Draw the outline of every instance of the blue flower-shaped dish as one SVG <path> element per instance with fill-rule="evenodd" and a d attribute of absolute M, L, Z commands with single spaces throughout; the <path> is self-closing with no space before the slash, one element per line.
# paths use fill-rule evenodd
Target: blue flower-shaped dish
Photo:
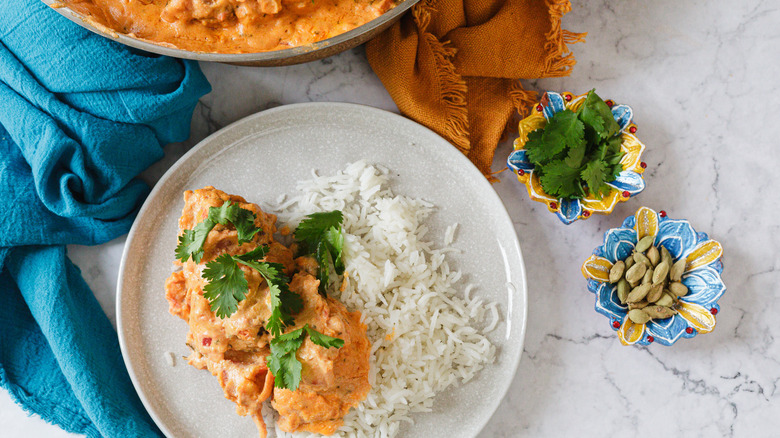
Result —
<path fill-rule="evenodd" d="M 640 159 L 645 147 L 636 136 L 637 127 L 633 122 L 633 111 L 628 105 L 616 105 L 610 100 L 605 101 L 611 108 L 612 115 L 620 127 L 621 149 L 625 154 L 621 160 L 623 169 L 615 180 L 608 184 L 612 190 L 602 198 L 598 198 L 592 193 L 581 199 L 557 199 L 547 194 L 542 187 L 538 174 L 534 172 L 534 166 L 528 159 L 524 148 L 529 133 L 544 127 L 549 119 L 556 113 L 567 109 L 575 111 L 585 102 L 586 94 L 575 96 L 571 93 L 546 92 L 539 103 L 529 116 L 519 122 L 519 136 L 514 143 L 514 151 L 508 156 L 507 167 L 515 172 L 519 181 L 527 186 L 528 193 L 532 200 L 545 203 L 549 211 L 556 214 L 563 223 L 568 225 L 579 219 L 587 219 L 593 214 L 610 214 L 619 202 L 624 202 L 640 193 L 645 187 L 645 182 L 642 177 L 646 164 Z"/>
<path fill-rule="evenodd" d="M 603 245 L 596 248 L 591 256 L 582 264 L 582 273 L 588 280 L 588 289 L 596 295 L 595 310 L 608 317 L 621 342 L 625 345 L 637 344 L 644 345 L 654 342 L 669 346 L 681 337 L 690 338 L 699 333 L 708 333 L 714 329 L 716 323 L 715 316 L 719 310 L 717 302 L 726 289 L 721 277 L 723 267 L 721 258 L 723 250 L 719 242 L 709 239 L 706 233 L 697 233 L 688 221 L 669 219 L 662 210 L 659 214 L 643 206 L 632 216 L 627 217 L 620 228 L 610 229 L 605 233 Z M 674 307 L 679 313 L 664 320 L 652 320 L 645 324 L 634 324 L 627 316 L 627 306 L 620 303 L 616 290 L 616 285 L 609 283 L 608 276 L 613 263 L 626 258 L 632 251 L 638 240 L 648 235 L 655 236 L 654 244 L 665 246 L 675 261 L 681 258 L 687 260 L 682 282 L 690 290 Z"/>

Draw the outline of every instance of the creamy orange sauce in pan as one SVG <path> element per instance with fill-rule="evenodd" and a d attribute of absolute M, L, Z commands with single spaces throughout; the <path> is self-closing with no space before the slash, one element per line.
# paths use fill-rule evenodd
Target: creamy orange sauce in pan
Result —
<path fill-rule="evenodd" d="M 397 4 L 399 0 L 63 0 L 68 7 L 85 16 L 87 20 L 109 28 L 126 35 L 162 45 L 193 51 L 227 53 L 248 53 L 277 50 L 306 45 L 329 38 L 353 29 L 378 17 Z"/>

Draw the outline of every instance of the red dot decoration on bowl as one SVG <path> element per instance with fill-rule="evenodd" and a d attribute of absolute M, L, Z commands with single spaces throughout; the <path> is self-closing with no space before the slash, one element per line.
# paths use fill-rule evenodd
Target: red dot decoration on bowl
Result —
<path fill-rule="evenodd" d="M 648 342 L 650 343 L 654 342 L 654 337 L 652 336 L 648 336 L 647 339 Z"/>
<path fill-rule="evenodd" d="M 716 308 L 712 308 L 711 307 L 710 312 L 712 315 L 716 315 L 718 313 L 718 309 Z"/>
<path fill-rule="evenodd" d="M 637 128 L 636 126 L 632 126 L 629 128 L 629 132 L 633 134 L 637 132 Z"/>
<path fill-rule="evenodd" d="M 693 333 L 693 328 L 691 327 L 687 327 L 686 329 L 686 333 L 691 334 Z"/>

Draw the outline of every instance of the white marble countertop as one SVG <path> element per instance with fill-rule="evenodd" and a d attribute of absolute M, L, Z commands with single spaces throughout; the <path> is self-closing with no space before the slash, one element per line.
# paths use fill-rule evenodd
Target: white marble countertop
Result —
<path fill-rule="evenodd" d="M 780 425 L 780 346 L 773 338 L 780 311 L 780 191 L 773 186 L 771 175 L 780 167 L 777 137 L 780 85 L 780 2 L 761 0 L 746 0 L 737 2 L 660 0 L 652 2 L 577 1 L 564 23 L 569 30 L 589 32 L 587 43 L 571 46 L 579 61 L 570 77 L 526 82 L 532 89 L 583 92 L 595 86 L 601 96 L 632 105 L 640 136 L 645 143 L 648 187 L 641 195 L 617 207 L 614 214 L 564 226 L 540 204 L 529 200 L 524 188 L 506 171 L 495 186 L 512 216 L 523 248 L 528 273 L 529 313 L 524 355 L 508 394 L 480 437 L 551 436 L 777 436 Z M 689 219 L 696 229 L 720 241 L 725 249 L 724 280 L 729 289 L 722 299 L 715 332 L 679 341 L 675 346 L 621 347 L 607 319 L 593 311 L 594 296 L 586 289 L 579 267 L 609 228 L 615 227 L 641 205 L 666 210 L 671 217 Z M 152 183 L 187 149 L 213 131 L 247 115 L 275 106 L 304 101 L 348 101 L 398 111 L 369 67 L 360 48 L 320 62 L 290 67 L 261 69 L 212 64 L 202 65 L 215 90 L 203 98 L 194 115 L 192 137 L 187 143 L 167 146 L 165 158 L 145 175 Z M 124 238 L 94 248 L 71 246 L 70 253 L 113 321 L 116 279 Z M 0 428 L 2 436 L 55 437 L 69 435 L 25 413 L 0 390 Z M 493 168 L 500 169 L 511 147 L 508 141 L 500 146 Z"/>

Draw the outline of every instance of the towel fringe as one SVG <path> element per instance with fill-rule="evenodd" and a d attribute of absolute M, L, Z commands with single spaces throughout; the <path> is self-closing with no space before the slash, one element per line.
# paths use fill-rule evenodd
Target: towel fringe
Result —
<path fill-rule="evenodd" d="M 573 55 L 568 49 L 567 44 L 572 44 L 585 41 L 586 33 L 575 33 L 561 28 L 561 20 L 563 16 L 571 10 L 571 4 L 569 0 L 546 0 L 547 5 L 550 13 L 551 29 L 547 36 L 548 41 L 545 45 L 545 49 L 548 53 L 545 62 L 543 77 L 559 77 L 569 75 L 576 62 Z"/>
<path fill-rule="evenodd" d="M 530 112 L 531 107 L 538 101 L 537 93 L 534 91 L 525 90 L 522 86 L 521 82 L 517 79 L 512 85 L 509 92 L 509 96 L 513 105 L 520 117 L 526 117 Z"/>
<path fill-rule="evenodd" d="M 434 7 L 435 0 L 424 0 L 413 7 L 412 14 L 415 21 L 427 44 L 431 48 L 436 66 L 436 73 L 441 91 L 440 99 L 443 103 L 445 111 L 445 128 L 442 135 L 466 155 L 471 149 L 469 135 L 469 128 L 468 113 L 466 103 L 467 86 L 465 80 L 458 74 L 452 61 L 457 49 L 448 45 L 449 41 L 442 42 L 434 35 L 427 30 Z"/>

